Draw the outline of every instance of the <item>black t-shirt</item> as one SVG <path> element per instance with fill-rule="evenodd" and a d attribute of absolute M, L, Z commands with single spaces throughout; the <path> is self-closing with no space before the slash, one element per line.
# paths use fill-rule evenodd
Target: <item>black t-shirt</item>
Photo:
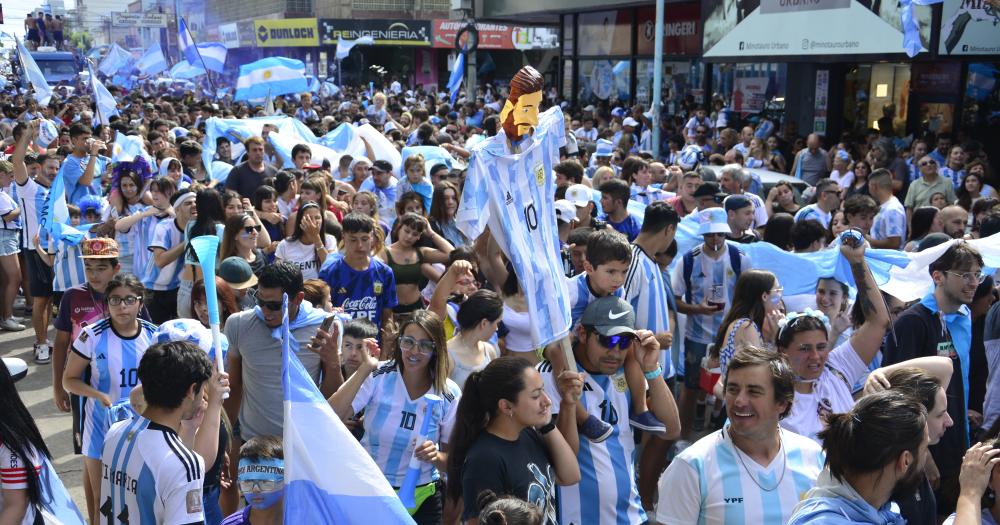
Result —
<path fill-rule="evenodd" d="M 256 189 L 262 185 L 265 178 L 272 177 L 276 175 L 276 170 L 271 166 L 265 163 L 263 172 L 258 172 L 252 169 L 247 161 L 233 168 L 226 181 L 226 189 L 236 191 L 241 197 L 251 199 Z"/>
<path fill-rule="evenodd" d="M 957 478 L 966 448 L 966 423 L 967 417 L 961 363 L 956 352 L 948 352 L 946 347 L 950 342 L 950 337 L 943 331 L 940 317 L 922 304 L 918 303 L 900 314 L 894 325 L 897 340 L 888 338 L 882 366 L 890 365 L 918 357 L 937 356 L 940 350 L 952 360 L 953 374 L 946 391 L 948 410 L 954 424 L 946 430 L 939 443 L 930 447 L 930 451 L 943 480 L 953 477 Z M 939 515 L 942 505 L 953 508 L 954 501 L 949 502 L 939 497 Z"/>
<path fill-rule="evenodd" d="M 474 442 L 465 459 L 462 479 L 464 505 L 463 520 L 478 516 L 477 497 L 483 491 L 489 489 L 499 496 L 512 495 L 543 509 L 546 525 L 557 525 L 555 502 L 555 478 L 543 440 L 533 428 L 527 428 L 521 432 L 516 442 L 507 441 L 485 431 Z"/>

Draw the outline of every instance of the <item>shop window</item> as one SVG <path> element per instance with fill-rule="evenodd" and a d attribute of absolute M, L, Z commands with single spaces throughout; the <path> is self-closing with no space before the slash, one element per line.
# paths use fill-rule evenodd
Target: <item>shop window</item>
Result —
<path fill-rule="evenodd" d="M 612 59 L 608 60 L 579 60 L 578 97 L 577 102 L 581 105 L 596 104 L 603 100 L 619 103 L 630 103 L 629 87 L 630 61 L 621 59 Z"/>
<path fill-rule="evenodd" d="M 631 10 L 622 9 L 578 14 L 579 44 L 577 53 L 581 56 L 598 56 L 631 55 L 632 21 Z"/>

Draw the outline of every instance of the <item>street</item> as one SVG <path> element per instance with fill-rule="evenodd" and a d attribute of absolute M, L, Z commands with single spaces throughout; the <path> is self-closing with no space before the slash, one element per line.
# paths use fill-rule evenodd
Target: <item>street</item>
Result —
<path fill-rule="evenodd" d="M 52 401 L 52 390 L 51 365 L 38 365 L 34 363 L 32 353 L 33 333 L 30 328 L 20 332 L 0 332 L 0 356 L 23 358 L 29 365 L 28 375 L 16 384 L 23 401 L 32 415 L 52 455 L 52 462 L 64 484 L 79 507 L 82 513 L 86 513 L 84 491 L 82 481 L 82 457 L 74 455 L 72 449 L 71 414 L 58 412 Z M 54 339 L 54 330 L 50 330 L 50 340 Z"/>

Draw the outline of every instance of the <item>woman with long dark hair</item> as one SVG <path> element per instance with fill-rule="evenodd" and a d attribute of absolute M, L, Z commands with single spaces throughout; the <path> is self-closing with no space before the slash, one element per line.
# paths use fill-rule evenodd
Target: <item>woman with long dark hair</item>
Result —
<path fill-rule="evenodd" d="M 484 369 L 469 375 L 462 399 L 459 403 L 450 442 L 451 450 L 448 465 L 448 497 L 454 501 L 465 500 L 463 518 L 468 523 L 476 523 L 478 514 L 477 497 L 485 490 L 516 496 L 539 508 L 545 516 L 543 524 L 554 525 L 558 522 L 555 504 L 555 484 L 572 485 L 580 480 L 580 472 L 576 454 L 551 419 L 551 400 L 545 392 L 543 380 L 531 363 L 518 357 L 506 356 L 490 362 Z M 559 376 L 558 387 L 562 399 L 560 410 L 575 410 L 575 401 L 582 392 L 581 374 L 566 371 Z"/>
<path fill-rule="evenodd" d="M 275 251 L 275 259 L 280 260 L 287 260 L 297 265 L 302 271 L 304 280 L 318 278 L 319 269 L 328 254 L 336 250 L 337 243 L 335 238 L 323 231 L 323 213 L 318 204 L 311 202 L 305 204 L 296 212 L 293 229 L 291 235 L 280 241 Z"/>
<path fill-rule="evenodd" d="M 185 228 L 184 268 L 181 273 L 177 302 L 177 315 L 182 318 L 191 318 L 192 314 L 190 310 L 191 300 L 191 293 L 194 281 L 203 277 L 201 264 L 216 264 L 215 261 L 199 261 L 190 243 L 192 239 L 204 235 L 213 235 L 223 238 L 225 217 L 224 204 L 221 194 L 216 189 L 203 189 L 196 194 L 195 203 L 196 214 Z"/>
<path fill-rule="evenodd" d="M 441 181 L 434 187 L 428 219 L 432 230 L 440 235 L 457 248 L 469 245 L 473 242 L 458 229 L 456 222 L 456 216 L 461 195 L 458 186 L 450 181 Z"/>
<path fill-rule="evenodd" d="M 443 512 L 443 482 L 439 471 L 446 468 L 449 448 L 448 443 L 461 390 L 448 376 L 450 365 L 441 319 L 434 313 L 419 309 L 402 323 L 392 343 L 391 360 L 379 362 L 379 348 L 374 339 L 366 339 L 360 366 L 328 400 L 339 417 L 346 420 L 364 411 L 364 435 L 360 443 L 368 451 L 393 487 L 401 487 L 406 474 L 410 457 L 415 457 L 422 463 L 417 483 L 417 507 L 409 510 L 417 524 L 440 525 Z M 414 443 L 425 417 L 432 417 L 426 442 Z M 441 401 L 432 411 L 428 410 L 427 394 L 439 397 Z"/>
<path fill-rule="evenodd" d="M 146 207 L 142 202 L 143 182 L 143 176 L 136 169 L 122 170 L 118 175 L 116 188 L 121 198 L 114 204 L 106 208 L 103 220 L 116 220 L 116 226 L 114 236 L 119 246 L 119 263 L 123 272 L 140 274 L 146 268 L 136 268 L 133 263 L 136 249 L 145 249 L 139 238 L 140 229 L 131 224 L 125 224 L 125 228 L 118 228 L 117 221 L 121 218 L 141 213 Z"/>
<path fill-rule="evenodd" d="M 711 356 L 718 358 L 722 374 L 726 373 L 729 362 L 736 351 L 745 346 L 765 347 L 773 345 L 780 313 L 780 305 L 783 291 L 775 275 L 767 270 L 750 269 L 741 273 L 735 285 L 733 296 L 733 303 L 725 317 L 716 336 Z"/>
<path fill-rule="evenodd" d="M 243 213 L 226 219 L 218 257 L 220 261 L 232 256 L 238 256 L 246 260 L 255 274 L 259 274 L 267 263 L 266 256 L 258 246 L 258 239 L 262 231 L 261 227 L 250 214 Z"/>
<path fill-rule="evenodd" d="M 909 239 L 903 250 L 907 252 L 913 252 L 918 250 L 920 242 L 924 237 L 931 233 L 939 233 L 943 231 L 943 224 L 939 216 L 939 209 L 933 206 L 922 206 L 915 209 L 912 213 L 910 221 Z"/>
<path fill-rule="evenodd" d="M 51 458 L 51 454 L 44 441 L 31 415 L 19 395 L 14 385 L 14 381 L 5 365 L 0 362 L 0 399 L 4 400 L 0 405 L 0 487 L 2 491 L 0 502 L 0 523 L 9 524 L 30 525 L 35 522 L 37 507 L 41 504 L 42 498 L 40 479 L 40 472 L 43 462 L 42 457 Z"/>

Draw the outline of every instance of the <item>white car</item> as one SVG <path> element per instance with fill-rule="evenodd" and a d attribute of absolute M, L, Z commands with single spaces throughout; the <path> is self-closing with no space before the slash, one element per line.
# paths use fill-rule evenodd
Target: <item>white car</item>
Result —
<path fill-rule="evenodd" d="M 803 180 L 781 173 L 759 168 L 744 168 L 759 179 L 762 184 L 762 188 L 758 194 L 762 198 L 766 198 L 768 193 L 773 186 L 779 182 L 785 181 L 790 182 L 796 190 L 797 197 L 801 197 L 804 194 L 809 194 L 812 186 Z M 717 180 L 721 177 L 721 173 L 724 166 L 704 165 L 701 167 L 710 171 L 715 174 Z"/>

